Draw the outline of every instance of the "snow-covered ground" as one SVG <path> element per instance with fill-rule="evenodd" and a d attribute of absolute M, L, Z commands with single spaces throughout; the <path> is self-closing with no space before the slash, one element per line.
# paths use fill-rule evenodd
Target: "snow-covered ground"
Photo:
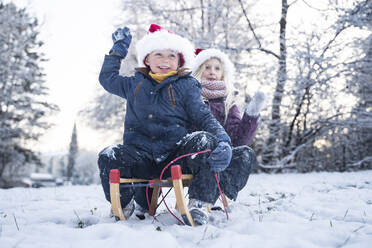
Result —
<path fill-rule="evenodd" d="M 156 220 L 149 216 L 143 222 L 133 217 L 128 221 L 115 222 L 109 215 L 110 206 L 104 199 L 101 186 L 72 186 L 34 189 L 30 188 L 20 188 L 0 190 L 0 248 L 22 248 L 30 247 L 35 248 L 59 248 L 74 247 L 78 248 L 143 247 L 228 247 L 312 247 L 372 247 L 372 170 L 353 173 L 314 173 L 308 174 L 252 175 L 247 185 L 240 194 L 236 202 L 230 202 L 231 211 L 230 219 L 226 220 L 224 213 L 216 211 L 212 212 L 210 224 L 198 227 L 180 226 L 162 205 Z M 171 194 L 167 199 L 168 205 L 174 206 L 174 198 Z"/>

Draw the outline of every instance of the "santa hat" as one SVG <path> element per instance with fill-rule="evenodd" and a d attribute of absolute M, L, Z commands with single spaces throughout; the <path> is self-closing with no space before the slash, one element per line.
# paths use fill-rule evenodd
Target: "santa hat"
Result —
<path fill-rule="evenodd" d="M 147 56 L 152 52 L 158 50 L 167 50 L 169 49 L 178 52 L 180 56 L 180 67 L 191 68 L 194 60 L 194 48 L 191 42 L 184 38 L 168 30 L 164 30 L 162 27 L 155 24 L 151 24 L 148 34 L 138 41 L 137 45 L 136 45 L 138 64 L 139 67 L 146 67 L 144 62 Z"/>
<path fill-rule="evenodd" d="M 208 49 L 204 49 L 198 48 L 195 51 L 196 57 L 194 65 L 191 72 L 195 73 L 204 62 L 212 58 L 216 58 L 220 60 L 222 64 L 224 72 L 224 80 L 228 82 L 233 82 L 234 78 L 235 69 L 233 64 L 229 59 L 227 55 L 219 50 L 212 48 Z"/>

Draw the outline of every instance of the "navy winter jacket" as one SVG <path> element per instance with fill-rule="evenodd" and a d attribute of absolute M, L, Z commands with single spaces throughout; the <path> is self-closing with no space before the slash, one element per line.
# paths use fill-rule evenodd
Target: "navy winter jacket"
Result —
<path fill-rule="evenodd" d="M 123 143 L 127 145 L 133 145 L 147 153 L 150 156 L 158 163 L 164 161 L 175 147 L 177 142 L 181 140 L 187 133 L 191 133 L 194 125 L 200 130 L 204 130 L 213 134 L 221 141 L 231 143 L 230 139 L 224 129 L 212 115 L 208 106 L 203 103 L 201 96 L 201 86 L 199 82 L 188 73 L 181 69 L 177 74 L 166 79 L 162 82 L 158 83 L 148 75 L 148 69 L 144 68 L 137 68 L 134 76 L 126 77 L 119 75 L 119 71 L 121 62 L 121 58 L 114 55 L 106 55 L 99 77 L 100 84 L 109 92 L 126 99 L 126 113 L 124 125 L 124 132 Z"/>

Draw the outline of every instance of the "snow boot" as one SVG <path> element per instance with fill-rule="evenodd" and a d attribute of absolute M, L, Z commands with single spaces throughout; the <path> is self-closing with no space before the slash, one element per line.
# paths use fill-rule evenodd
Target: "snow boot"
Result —
<path fill-rule="evenodd" d="M 195 225 L 204 225 L 208 223 L 208 213 L 207 208 L 209 205 L 208 203 L 195 199 L 190 199 L 189 201 L 188 208 L 191 215 L 194 221 Z"/>
<path fill-rule="evenodd" d="M 128 219 L 133 213 L 135 208 L 135 203 L 133 198 L 126 206 L 122 209 L 124 217 L 126 218 L 124 219 Z M 117 216 L 114 216 L 114 214 L 111 208 L 110 213 L 110 217 L 116 217 L 114 218 L 118 221 L 121 219 Z"/>
<path fill-rule="evenodd" d="M 135 207 L 134 213 L 138 219 L 139 218 L 140 220 L 144 220 L 145 218 L 145 214 L 149 212 L 148 210 L 142 207 L 137 203 Z"/>

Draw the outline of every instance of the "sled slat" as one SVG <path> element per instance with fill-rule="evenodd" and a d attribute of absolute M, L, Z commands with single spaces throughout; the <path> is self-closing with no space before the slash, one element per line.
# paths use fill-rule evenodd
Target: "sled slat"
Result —
<path fill-rule="evenodd" d="M 126 220 L 123 213 L 122 208 L 120 201 L 120 194 L 119 187 L 119 183 L 110 183 L 110 198 L 112 207 L 112 211 L 114 215 L 114 216 L 119 217 L 120 220 Z"/>
<path fill-rule="evenodd" d="M 195 226 L 193 219 L 188 209 L 184 195 L 184 189 L 182 181 L 182 174 L 181 167 L 178 165 L 174 165 L 171 169 L 172 178 L 173 182 L 173 185 L 176 197 L 176 201 L 177 207 L 182 217 L 186 223 L 185 224 L 193 226 Z"/>

